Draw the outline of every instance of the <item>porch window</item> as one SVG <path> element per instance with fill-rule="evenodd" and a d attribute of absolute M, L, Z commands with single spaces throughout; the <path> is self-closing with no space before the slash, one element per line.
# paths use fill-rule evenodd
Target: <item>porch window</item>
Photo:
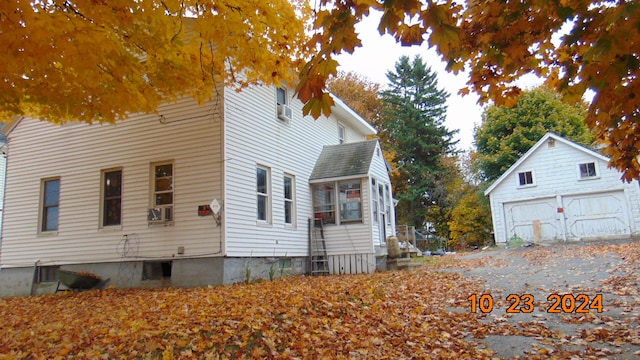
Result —
<path fill-rule="evenodd" d="M 347 180 L 338 182 L 339 189 L 340 209 L 340 222 L 362 222 L 362 207 L 361 184 L 360 178 L 355 180 Z"/>
<path fill-rule="evenodd" d="M 379 219 L 378 208 L 378 197 L 376 191 L 377 186 L 376 184 L 376 180 L 372 179 L 371 193 L 372 203 L 373 213 L 373 217 L 374 223 L 378 223 Z"/>
<path fill-rule="evenodd" d="M 121 214 L 122 192 L 122 169 L 113 170 L 103 171 L 102 176 L 102 219 L 101 226 L 114 226 L 121 225 Z"/>
<path fill-rule="evenodd" d="M 270 176 L 269 175 L 270 171 L 269 168 L 261 166 L 257 166 L 256 171 L 256 184 L 257 206 L 257 221 L 268 222 L 270 215 L 269 210 L 270 198 L 270 194 L 269 190 L 270 186 L 269 181 Z"/>
<path fill-rule="evenodd" d="M 58 230 L 59 216 L 60 181 L 60 178 L 42 180 L 42 191 L 41 214 L 42 214 L 40 231 L 44 232 L 52 232 Z"/>
<path fill-rule="evenodd" d="M 335 209 L 335 184 L 331 182 L 327 183 L 317 184 L 313 185 L 313 200 L 315 217 L 323 220 L 324 224 L 336 224 Z"/>
<path fill-rule="evenodd" d="M 295 183 L 293 175 L 284 174 L 284 210 L 285 224 L 292 225 L 294 224 L 295 214 L 295 206 L 294 197 Z"/>
<path fill-rule="evenodd" d="M 391 203 L 392 203 L 390 187 L 387 183 L 385 186 L 385 196 L 386 194 L 385 200 L 386 198 L 385 202 L 386 208 L 385 206 L 386 219 L 387 225 L 391 225 Z"/>
<path fill-rule="evenodd" d="M 152 166 L 152 187 L 153 191 L 152 196 L 152 202 L 151 206 L 153 211 L 149 214 L 149 222 L 163 222 L 172 221 L 173 219 L 174 184 L 173 163 L 167 162 L 154 164 Z"/>
<path fill-rule="evenodd" d="M 525 171 L 527 172 L 522 172 L 518 173 L 518 176 L 519 186 L 523 186 L 532 185 L 534 184 L 532 171 Z"/>
<path fill-rule="evenodd" d="M 595 164 L 594 162 L 590 162 L 588 163 L 583 163 L 579 164 L 580 179 L 585 179 L 597 177 L 597 173 Z"/>

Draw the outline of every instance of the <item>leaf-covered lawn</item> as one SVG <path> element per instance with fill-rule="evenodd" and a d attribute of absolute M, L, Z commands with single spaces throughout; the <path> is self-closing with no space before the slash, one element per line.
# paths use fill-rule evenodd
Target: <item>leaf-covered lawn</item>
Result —
<path fill-rule="evenodd" d="M 0 299 L 0 359 L 104 358 L 135 359 L 269 358 L 330 359 L 408 359 L 491 358 L 497 355 L 486 349 L 488 344 L 506 358 L 512 341 L 516 341 L 514 356 L 528 358 L 559 358 L 566 359 L 640 356 L 640 242 L 626 244 L 599 246 L 538 247 L 526 250 L 502 251 L 480 257 L 451 256 L 431 258 L 417 271 L 319 277 L 294 277 L 248 284 L 191 289 L 139 289 L 72 292 L 43 296 Z M 585 314 L 548 314 L 543 295 L 555 293 L 603 293 L 605 311 Z M 523 290 L 508 288 L 516 279 L 537 274 L 552 281 L 548 284 L 523 284 L 538 297 L 533 314 L 507 314 L 505 298 L 510 291 L 523 295 Z M 495 310 L 487 314 L 470 312 L 469 296 L 488 292 L 496 299 Z M 445 268 L 467 269 L 478 274 L 486 269 L 486 284 Z M 563 280 L 569 270 L 582 281 L 568 283 Z M 490 280 L 504 286 L 486 289 Z M 591 281 L 596 274 L 604 274 L 602 281 Z"/>
<path fill-rule="evenodd" d="M 406 358 L 487 358 L 490 353 L 477 347 L 472 333 L 478 326 L 476 316 L 469 313 L 466 298 L 481 286 L 456 274 L 421 270 L 416 272 L 391 272 L 368 275 L 317 277 L 296 277 L 270 282 L 193 289 L 125 290 L 111 289 L 78 293 L 63 293 L 47 296 L 0 299 L 0 353 L 9 358 L 51 359 L 57 357 L 100 358 L 303 358 L 308 359 L 331 358 L 393 359 Z"/>

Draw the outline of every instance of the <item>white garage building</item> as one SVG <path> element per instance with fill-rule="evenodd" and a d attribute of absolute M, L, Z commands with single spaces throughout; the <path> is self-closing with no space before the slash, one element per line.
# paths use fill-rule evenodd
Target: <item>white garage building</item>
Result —
<path fill-rule="evenodd" d="M 485 195 L 490 197 L 493 225 L 496 243 L 503 246 L 511 239 L 517 238 L 531 242 L 545 242 L 593 239 L 622 238 L 640 234 L 640 189 L 637 181 L 628 183 L 621 181 L 621 173 L 608 167 L 609 159 L 598 153 L 552 133 L 547 133 L 526 153 L 486 190 Z"/>

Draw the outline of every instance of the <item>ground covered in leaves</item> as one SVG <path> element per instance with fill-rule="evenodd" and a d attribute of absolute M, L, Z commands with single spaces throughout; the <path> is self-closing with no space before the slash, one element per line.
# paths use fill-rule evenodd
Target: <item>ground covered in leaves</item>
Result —
<path fill-rule="evenodd" d="M 302 359 L 343 358 L 355 359 L 460 358 L 477 359 L 498 357 L 547 358 L 631 358 L 640 354 L 638 299 L 640 243 L 593 245 L 577 247 L 536 247 L 523 250 L 495 250 L 472 254 L 431 258 L 417 271 L 319 277 L 295 277 L 255 283 L 192 289 L 126 290 L 112 289 L 31 297 L 0 299 L 0 359 L 111 358 L 215 359 L 224 358 L 298 358 Z M 587 313 L 546 313 L 549 306 L 546 295 L 555 292 L 566 294 L 603 294 L 603 313 L 591 308 Z M 506 313 L 509 302 L 505 299 L 511 292 L 521 296 L 529 292 L 536 297 L 532 313 Z M 469 296 L 489 294 L 496 300 L 489 312 L 472 311 Z M 523 302 L 517 309 L 528 309 Z M 577 278 L 569 278 L 569 269 Z"/>

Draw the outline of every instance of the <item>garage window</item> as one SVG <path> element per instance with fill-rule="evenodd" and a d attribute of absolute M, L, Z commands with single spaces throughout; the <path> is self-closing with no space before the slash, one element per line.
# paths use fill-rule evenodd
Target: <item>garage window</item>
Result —
<path fill-rule="evenodd" d="M 533 175 L 532 171 L 527 171 L 523 172 L 519 172 L 518 175 L 519 186 L 530 186 L 534 185 Z"/>
<path fill-rule="evenodd" d="M 580 179 L 586 179 L 593 178 L 597 177 L 597 173 L 595 164 L 594 162 L 590 162 L 588 163 L 583 163 L 579 164 L 579 167 Z"/>

